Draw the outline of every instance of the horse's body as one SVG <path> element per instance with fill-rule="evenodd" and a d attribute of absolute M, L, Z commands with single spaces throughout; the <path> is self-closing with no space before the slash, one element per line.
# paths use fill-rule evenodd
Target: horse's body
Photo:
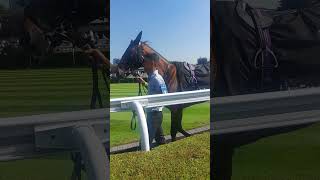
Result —
<path fill-rule="evenodd" d="M 152 48 L 145 42 L 140 42 L 141 36 L 141 32 L 134 42 L 133 40 L 124 54 L 119 64 L 119 68 L 125 71 L 132 70 L 142 67 L 142 63 L 140 60 L 140 58 L 149 54 L 156 54 L 159 56 L 159 60 L 156 64 L 156 69 L 157 67 L 159 73 L 164 79 L 166 83 L 169 93 L 177 92 L 186 90 L 187 89 L 182 88 L 181 81 L 181 77 L 179 77 L 180 66 L 176 66 L 177 61 L 174 63 L 170 62 L 162 56 Z M 177 105 L 168 107 L 171 112 L 171 133 L 172 141 L 175 141 L 177 132 L 181 133 L 185 136 L 190 136 L 190 134 L 185 131 L 182 127 L 182 121 L 183 109 L 192 105 L 193 104 L 186 104 L 182 105 Z M 201 88 L 209 88 L 210 69 L 208 65 L 207 79 L 203 81 Z M 196 90 L 195 88 L 191 88 L 187 90 L 191 90 Z"/>
<path fill-rule="evenodd" d="M 255 27 L 250 27 L 249 22 L 250 17 L 243 18 L 250 15 L 243 9 L 238 9 L 240 0 L 235 2 L 229 1 L 220 1 L 215 3 L 216 7 L 213 19 L 214 28 L 211 28 L 218 33 L 213 34 L 212 46 L 216 47 L 216 75 L 213 89 L 216 95 L 221 96 L 263 92 L 268 91 L 257 86 L 260 82 L 259 76 L 260 70 L 255 68 L 253 59 L 259 47 L 259 39 Z M 279 10 L 261 10 L 263 17 L 257 21 L 263 21 L 269 17 L 272 21 L 269 25 L 265 25 L 269 31 L 272 44 L 272 50 L 277 57 L 279 63 L 279 67 L 274 69 L 274 87 L 272 91 L 281 90 L 280 86 L 289 83 L 287 79 L 299 77 L 314 76 L 317 72 L 320 65 L 319 57 L 320 47 L 320 16 L 315 13 L 320 11 L 320 2 L 314 1 L 311 7 L 304 7 L 299 10 L 277 11 Z"/>
<path fill-rule="evenodd" d="M 253 67 L 252 58 L 257 50 L 258 44 L 257 29 L 251 28 L 248 20 L 238 15 L 245 12 L 237 12 L 237 1 L 233 2 L 229 1 L 222 2 L 220 1 L 214 3 L 212 20 L 214 33 L 211 40 L 211 44 L 214 48 L 214 56 L 215 76 L 211 88 L 214 96 L 226 96 L 261 92 L 270 91 L 270 89 L 264 89 L 257 86 L 262 81 L 258 78 L 260 71 Z M 273 69 L 274 80 L 272 86 L 271 91 L 286 90 L 292 86 L 290 79 L 298 79 L 304 83 L 304 79 L 313 80 L 312 85 L 319 84 L 319 79 L 314 77 L 319 77 L 320 60 L 318 61 L 320 54 L 320 35 L 310 27 L 320 27 L 320 16 L 311 12 L 319 12 L 320 7 L 318 2 L 314 1 L 313 5 L 297 12 L 291 11 L 286 12 L 268 11 L 264 18 L 271 18 L 274 23 L 264 26 L 270 33 L 270 37 L 273 44 L 272 49 L 276 56 L 280 67 Z M 213 178 L 219 180 L 221 179 L 226 180 L 231 179 L 232 169 L 232 158 L 234 149 L 240 146 L 257 141 L 261 138 L 292 131 L 309 126 L 310 124 L 305 125 L 298 125 L 287 127 L 283 127 L 247 132 L 232 134 L 215 136 L 211 137 L 212 149 L 213 157 L 211 174 Z M 216 121 L 220 119 L 214 115 L 214 110 L 212 110 L 211 121 Z M 312 23 L 311 19 L 315 20 Z"/>
<path fill-rule="evenodd" d="M 156 63 L 156 67 L 161 75 L 162 75 L 166 83 L 168 90 L 169 93 L 178 92 L 184 91 L 180 84 L 181 79 L 179 78 L 178 74 L 179 68 L 183 68 L 176 65 L 177 64 L 172 63 L 167 60 L 162 56 L 161 55 L 158 63 Z M 194 104 L 182 104 L 184 105 L 180 105 L 170 106 L 168 107 L 171 112 L 171 136 L 173 141 L 175 140 L 177 132 L 181 133 L 185 136 L 190 136 L 190 134 L 185 131 L 182 127 L 182 123 L 183 109 L 192 105 Z M 155 53 L 159 54 L 146 43 L 142 42 L 139 46 L 140 46 L 143 52 L 142 53 L 143 55 Z M 209 88 L 209 79 L 208 79 L 206 88 Z M 192 87 L 191 86 L 189 90 L 196 90 L 196 89 Z"/>

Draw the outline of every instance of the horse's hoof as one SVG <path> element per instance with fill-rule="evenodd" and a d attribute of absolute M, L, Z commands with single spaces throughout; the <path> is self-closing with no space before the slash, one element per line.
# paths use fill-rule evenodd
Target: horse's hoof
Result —
<path fill-rule="evenodd" d="M 186 137 L 190 137 L 191 135 L 191 134 L 185 131 L 180 132 Z"/>

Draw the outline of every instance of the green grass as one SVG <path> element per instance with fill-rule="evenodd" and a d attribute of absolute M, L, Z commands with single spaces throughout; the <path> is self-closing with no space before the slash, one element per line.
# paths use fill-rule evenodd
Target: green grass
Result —
<path fill-rule="evenodd" d="M 315 124 L 313 126 L 288 133 L 262 139 L 255 143 L 244 146 L 236 150 L 233 162 L 233 180 L 307 180 L 316 180 L 320 179 L 319 166 L 320 168 L 320 140 L 319 136 L 320 128 L 320 124 Z"/>
<path fill-rule="evenodd" d="M 56 154 L 43 157 L 34 159 L 29 159 L 13 161 L 3 162 L 0 163 L 0 180 L 69 180 L 73 169 L 73 165 L 70 159 L 70 153 L 62 153 L 60 154 Z"/>
<path fill-rule="evenodd" d="M 204 134 L 197 135 L 172 143 L 160 146 L 149 152 L 136 152 L 113 155 L 111 157 L 111 179 L 147 179 L 165 179 L 209 179 L 210 173 L 210 138 L 209 133 L 202 133 Z"/>
<path fill-rule="evenodd" d="M 91 68 L 67 68 L 65 69 L 42 69 L 34 70 L 36 69 L 24 70 L 0 70 L 0 110 L 0 117 L 18 116 L 25 115 L 47 113 L 53 112 L 70 111 L 89 109 L 90 107 L 92 85 L 91 78 Z M 108 94 L 101 78 L 100 86 L 102 95 L 104 99 L 104 103 L 108 103 Z"/>
<path fill-rule="evenodd" d="M 122 112 L 118 113 L 111 113 L 110 116 L 110 142 L 111 146 L 128 143 L 133 141 L 137 141 L 139 138 L 139 133 L 137 128 L 134 132 L 130 128 L 130 122 L 132 114 L 131 112 Z M 185 109 L 183 115 L 183 128 L 187 130 L 210 124 L 209 123 L 210 114 L 209 109 L 209 103 L 202 103 L 190 107 Z M 126 97 L 133 96 L 137 96 L 138 90 L 138 84 L 132 83 L 124 83 L 122 84 L 111 84 L 111 92 L 110 94 L 111 98 Z M 171 117 L 169 109 L 164 109 L 164 115 L 163 122 L 162 126 L 165 134 L 170 134 L 170 129 Z"/>

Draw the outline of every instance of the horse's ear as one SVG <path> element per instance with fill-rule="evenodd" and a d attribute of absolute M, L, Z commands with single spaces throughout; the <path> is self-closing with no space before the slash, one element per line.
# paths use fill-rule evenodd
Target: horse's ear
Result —
<path fill-rule="evenodd" d="M 139 33 L 134 41 L 135 44 L 139 43 L 141 39 L 142 35 L 142 31 L 139 32 L 141 33 Z"/>

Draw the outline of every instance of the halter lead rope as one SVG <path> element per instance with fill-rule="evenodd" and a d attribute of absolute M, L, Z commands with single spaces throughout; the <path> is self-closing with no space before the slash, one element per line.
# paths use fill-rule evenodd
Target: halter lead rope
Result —
<path fill-rule="evenodd" d="M 136 130 L 136 119 L 137 115 L 135 111 L 133 109 L 132 111 L 132 115 L 130 127 L 131 130 Z M 147 94 L 146 88 L 142 86 L 142 84 L 143 83 L 139 82 L 138 96 L 142 96 L 144 91 L 144 94 Z"/>

